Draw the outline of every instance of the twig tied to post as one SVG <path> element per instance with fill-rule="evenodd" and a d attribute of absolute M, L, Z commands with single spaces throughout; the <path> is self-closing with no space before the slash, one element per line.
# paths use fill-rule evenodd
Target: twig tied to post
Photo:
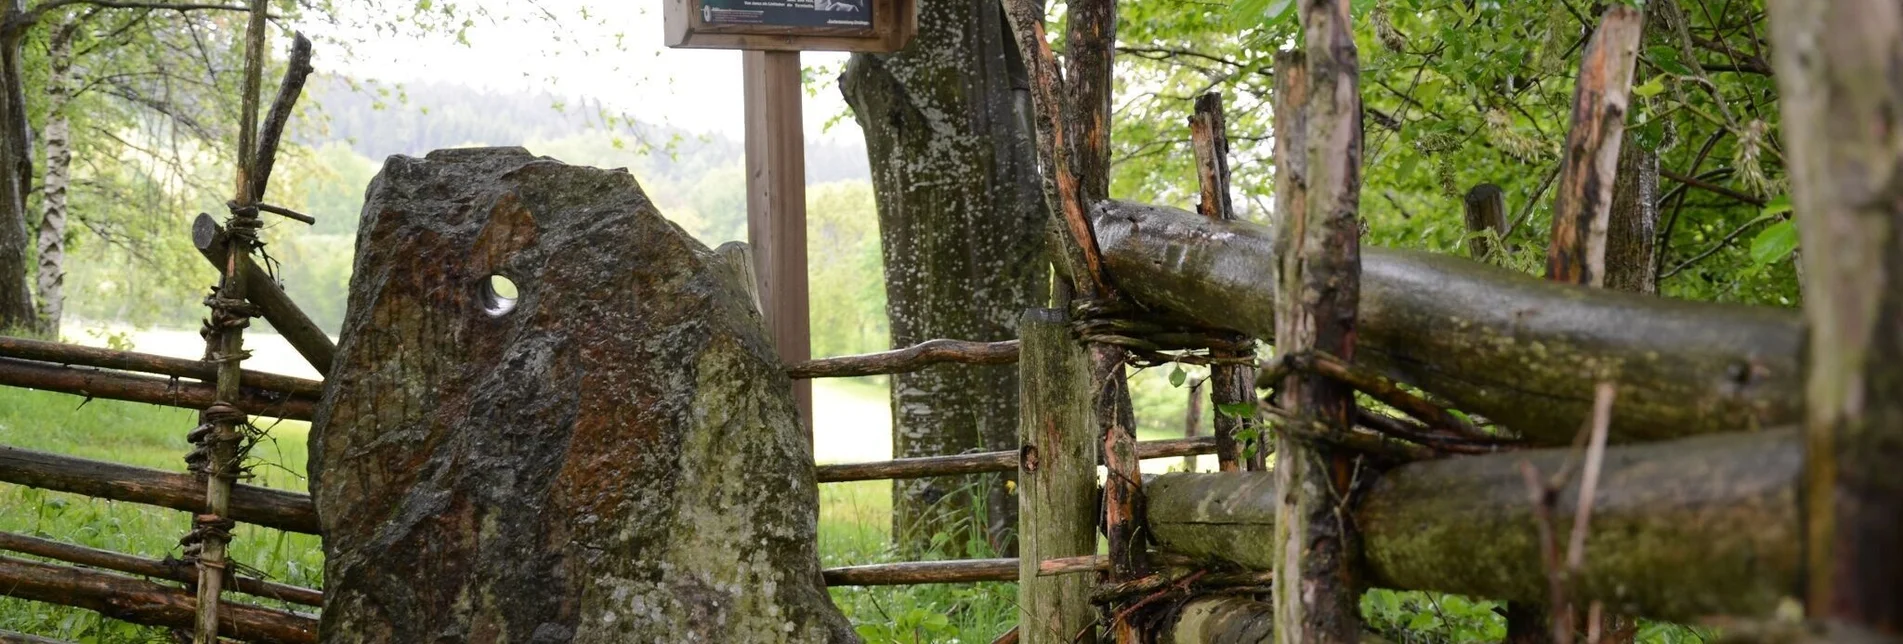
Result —
<path fill-rule="evenodd" d="M 246 277 L 259 277 L 242 270 L 250 252 L 258 247 L 259 207 L 282 132 L 310 70 L 310 42 L 299 35 L 294 39 L 293 58 L 271 116 L 260 139 L 258 115 L 265 54 L 268 0 L 252 0 L 246 29 L 245 74 L 242 85 L 237 166 L 227 228 L 230 240 L 222 282 L 206 303 L 212 314 L 203 331 L 207 344 L 206 360 L 217 363 L 218 400 L 207 407 L 189 438 L 197 447 L 186 459 L 192 471 L 206 478 L 206 501 L 203 513 L 194 514 L 194 529 L 181 540 L 188 559 L 199 567 L 194 644 L 216 644 L 218 640 L 220 595 L 230 566 L 226 549 L 235 521 L 230 517 L 232 487 L 241 473 L 249 443 L 257 439 L 246 411 L 227 401 L 241 399 L 241 362 L 248 355 L 243 348 L 242 331 L 259 312 L 247 299 Z"/>

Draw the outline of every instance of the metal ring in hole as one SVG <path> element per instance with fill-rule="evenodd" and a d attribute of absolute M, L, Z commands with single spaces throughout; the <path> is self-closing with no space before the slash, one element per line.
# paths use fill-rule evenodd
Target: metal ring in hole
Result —
<path fill-rule="evenodd" d="M 519 294 L 517 287 L 513 281 L 501 275 L 490 275 L 483 283 L 482 290 L 482 302 L 485 312 L 492 317 L 499 317 L 512 311 L 516 304 Z"/>

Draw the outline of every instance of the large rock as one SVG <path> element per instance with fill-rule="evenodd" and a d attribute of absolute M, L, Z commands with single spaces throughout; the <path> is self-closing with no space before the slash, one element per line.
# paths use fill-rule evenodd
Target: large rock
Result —
<path fill-rule="evenodd" d="M 324 642 L 836 642 L 856 639 L 823 588 L 815 549 L 817 498 L 810 454 L 783 374 L 737 268 L 661 217 L 629 173 L 569 166 L 516 148 L 441 150 L 421 159 L 393 156 L 367 191 L 342 341 L 313 427 L 310 472 L 327 554 Z M 505 275 L 520 291 L 511 309 L 490 294 L 490 275 Z"/>

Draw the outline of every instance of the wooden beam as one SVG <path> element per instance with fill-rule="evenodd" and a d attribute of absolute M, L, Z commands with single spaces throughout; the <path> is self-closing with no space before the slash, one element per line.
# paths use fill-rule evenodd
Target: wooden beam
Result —
<path fill-rule="evenodd" d="M 204 507 L 204 483 L 189 475 L 0 446 L 0 482 L 112 500 L 152 505 L 193 513 L 202 512 Z M 309 495 L 241 484 L 234 486 L 232 494 L 232 516 L 239 521 L 298 533 L 317 534 L 320 526 Z"/>
<path fill-rule="evenodd" d="M 209 382 L 216 379 L 216 363 L 211 362 L 13 337 L 0 336 L 0 357 L 60 364 L 92 367 L 196 379 Z M 247 370 L 243 372 L 243 383 L 251 387 L 315 399 L 322 396 L 323 382 L 271 373 Z"/>
<path fill-rule="evenodd" d="M 108 573 L 0 557 L 0 594 L 13 597 L 92 610 L 112 619 L 143 625 L 190 629 L 195 625 L 196 602 L 190 592 L 173 586 Z M 285 643 L 315 643 L 317 639 L 317 620 L 314 616 L 237 603 L 225 602 L 218 613 L 220 637 L 246 641 Z"/>
<path fill-rule="evenodd" d="M 326 333 L 285 294 L 281 287 L 247 256 L 239 259 L 240 270 L 245 273 L 244 286 L 246 299 L 258 308 L 265 320 L 321 375 L 327 376 L 336 351 L 335 344 Z M 212 216 L 201 213 L 193 222 L 193 241 L 202 256 L 222 273 L 226 270 L 228 258 L 227 234 Z"/>
<path fill-rule="evenodd" d="M 1079 576 L 1040 579 L 1037 564 L 1042 560 L 1095 554 L 1096 544 L 1098 446 L 1096 442 L 1087 357 L 1071 336 L 1068 315 L 1058 309 L 1031 309 L 1020 319 L 1019 336 L 1026 346 L 1019 366 L 1020 402 L 1018 470 L 1019 518 L 1018 620 L 1020 640 L 1032 644 L 1066 644 L 1093 630 L 1096 615 L 1089 596 L 1092 580 Z"/>
<path fill-rule="evenodd" d="M 967 454 L 910 458 L 858 463 L 824 464 L 816 466 L 817 481 L 821 483 L 914 478 L 1014 471 L 1018 467 L 1019 451 L 995 451 Z M 1213 436 L 1192 438 L 1143 441 L 1136 443 L 1137 458 L 1145 460 L 1212 454 L 1218 446 Z"/>
<path fill-rule="evenodd" d="M 1014 363 L 1018 360 L 1019 344 L 1017 340 L 985 342 L 944 339 L 933 339 L 905 348 L 882 352 L 817 359 L 787 365 L 789 378 L 800 379 L 852 377 L 913 372 L 937 364 L 993 365 Z"/>
<path fill-rule="evenodd" d="M 800 53 L 787 51 L 743 52 L 748 220 L 748 241 L 753 250 L 761 300 L 769 332 L 782 361 L 793 365 L 811 359 L 807 257 L 806 204 Z M 797 381 L 792 384 L 810 444 L 813 428 L 811 382 Z"/>
<path fill-rule="evenodd" d="M 91 368 L 69 367 L 35 361 L 0 358 L 0 385 L 42 390 L 88 397 L 128 401 L 201 410 L 222 397 L 212 384 L 135 375 Z M 243 387 L 234 401 L 251 415 L 298 420 L 310 420 L 314 414 L 316 399 L 252 387 Z"/>
<path fill-rule="evenodd" d="M 171 559 L 162 561 L 8 532 L 0 532 L 0 549 L 84 566 L 191 584 L 197 580 L 197 568 L 189 562 Z M 238 592 L 276 600 L 321 608 L 323 600 L 321 591 L 228 573 L 230 588 Z"/>

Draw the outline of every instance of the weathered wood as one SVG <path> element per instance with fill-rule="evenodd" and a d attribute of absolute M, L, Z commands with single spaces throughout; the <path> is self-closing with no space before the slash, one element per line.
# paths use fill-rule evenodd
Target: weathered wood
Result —
<path fill-rule="evenodd" d="M 1274 634 L 1273 623 L 1274 605 L 1243 596 L 1226 596 L 1214 595 L 1191 600 L 1178 609 L 1175 618 L 1159 636 L 1156 641 L 1177 644 L 1246 644 L 1272 641 Z"/>
<path fill-rule="evenodd" d="M 1014 471 L 1018 466 L 1019 451 L 997 451 L 968 454 L 912 458 L 858 463 L 824 464 L 815 466 L 817 481 L 821 483 L 963 475 Z M 1192 438 L 1143 441 L 1136 444 L 1137 457 L 1143 460 L 1214 454 L 1218 446 L 1213 436 Z"/>
<path fill-rule="evenodd" d="M 1498 265 L 1505 249 L 1498 247 L 1496 241 L 1503 243 L 1508 230 L 1508 225 L 1503 190 L 1493 183 L 1482 183 L 1476 185 L 1467 192 L 1464 199 L 1464 220 L 1467 233 L 1466 246 L 1469 258 L 1475 261 Z M 1486 236 L 1485 232 L 1492 232 L 1492 237 Z"/>
<path fill-rule="evenodd" d="M 1895 549 L 1903 540 L 1903 480 L 1894 471 L 1903 454 L 1903 296 L 1903 142 L 1897 119 L 1903 111 L 1903 4 L 1867 0 L 1817 3 L 1780 0 L 1769 3 L 1775 69 L 1781 96 L 1782 131 L 1803 252 L 1801 257 L 1806 319 L 1810 322 L 1805 439 L 1805 596 L 1808 616 L 1841 630 L 1891 639 L 1903 635 L 1903 560 Z"/>
<path fill-rule="evenodd" d="M 1353 361 L 1360 276 L 1359 223 L 1362 142 L 1358 52 L 1350 29 L 1348 0 L 1305 0 L 1299 5 L 1305 44 L 1305 73 L 1290 82 L 1306 82 L 1306 89 L 1291 92 L 1303 98 L 1304 164 L 1291 179 L 1305 189 L 1295 197 L 1306 201 L 1305 207 L 1275 219 L 1281 257 L 1275 275 L 1277 286 L 1275 347 L 1284 356 L 1319 350 Z M 1354 454 L 1333 444 L 1282 431 L 1276 434 L 1276 477 L 1283 491 L 1276 515 L 1275 547 L 1280 550 L 1275 587 L 1301 590 L 1274 594 L 1275 640 L 1281 644 L 1352 641 L 1359 636 L 1359 539 L 1355 525 L 1337 518 L 1362 465 Z M 1298 421 L 1313 421 L 1322 436 L 1350 435 L 1356 406 L 1354 390 L 1340 381 L 1312 373 L 1294 372 L 1284 379 L 1277 402 Z M 1277 111 L 1297 109 L 1292 102 Z"/>
<path fill-rule="evenodd" d="M 144 504 L 195 513 L 203 511 L 204 484 L 191 475 L 143 468 L 0 446 L 0 482 L 112 500 Z M 239 521 L 292 532 L 318 534 L 318 521 L 309 496 L 296 493 L 241 484 L 233 487 L 231 517 Z"/>
<path fill-rule="evenodd" d="M 515 148 L 437 150 L 423 159 L 391 156 L 367 192 L 339 357 L 311 434 L 311 486 L 326 539 L 324 637 L 333 643 L 552 638 L 580 641 L 739 641 L 764 633 L 803 643 L 854 641 L 850 625 L 823 592 L 816 548 L 818 498 L 809 448 L 787 376 L 736 270 L 661 215 L 627 172 L 571 166 Z M 507 311 L 493 307 L 485 289 L 493 274 L 510 278 L 520 295 Z"/>
<path fill-rule="evenodd" d="M 45 362 L 0 358 L 0 386 L 10 386 L 99 398 L 201 410 L 220 398 L 217 388 L 211 384 L 166 378 L 149 377 L 92 368 L 62 366 Z M 296 420 L 308 420 L 314 416 L 315 401 L 312 397 L 291 395 L 278 391 L 244 386 L 232 401 L 252 415 Z"/>
<path fill-rule="evenodd" d="M 244 272 L 245 299 L 258 308 L 262 316 L 319 374 L 327 377 L 337 348 L 331 338 L 295 304 L 276 282 L 253 261 L 245 257 L 239 260 L 240 270 Z M 221 274 L 226 271 L 229 247 L 226 233 L 212 216 L 201 213 L 194 221 L 192 230 L 194 246 Z"/>
<path fill-rule="evenodd" d="M 1237 218 L 1231 202 L 1229 169 L 1227 157 L 1229 149 L 1221 93 L 1211 92 L 1198 97 L 1190 123 L 1192 148 L 1195 155 L 1201 198 L 1198 208 L 1199 213 L 1213 220 L 1233 220 Z M 1255 406 L 1256 400 L 1254 391 L 1255 369 L 1251 364 L 1219 364 L 1211 366 L 1208 382 L 1215 415 L 1212 420 L 1213 433 L 1219 441 L 1218 466 L 1221 471 L 1236 471 L 1243 468 L 1246 446 L 1237 438 L 1254 433 L 1255 414 L 1224 412 L 1241 405 Z M 1211 357 L 1218 360 L 1251 356 L 1253 351 L 1212 350 Z M 1258 457 L 1265 451 L 1258 436 Z"/>
<path fill-rule="evenodd" d="M 1608 448 L 1594 499 L 1590 556 L 1575 581 L 1579 601 L 1601 601 L 1614 612 L 1683 621 L 1710 615 L 1769 616 L 1797 587 L 1800 558 L 1797 495 L 1803 456 L 1793 432 L 1780 430 L 1698 437 L 1671 442 Z M 1519 464 L 1526 460 L 1544 472 L 1558 471 L 1572 450 L 1557 448 L 1412 463 L 1387 472 L 1365 492 L 1350 518 L 1361 530 L 1369 585 L 1408 590 L 1427 590 L 1542 604 L 1547 601 L 1547 575 L 1540 561 L 1533 514 Z M 1150 525 L 1162 550 L 1197 558 L 1226 560 L 1256 570 L 1280 565 L 1282 553 L 1271 541 L 1278 494 L 1272 473 L 1160 474 L 1149 487 Z M 1577 504 L 1577 478 L 1560 494 L 1555 530 L 1567 533 Z"/>
<path fill-rule="evenodd" d="M 0 531 L 0 550 L 3 550 L 108 570 L 193 584 L 197 579 L 196 568 L 187 562 L 172 559 L 156 560 L 8 532 Z M 229 575 L 227 588 L 239 592 L 282 601 L 316 607 L 322 606 L 322 591 L 242 576 Z"/>
<path fill-rule="evenodd" d="M 169 376 L 193 378 L 206 381 L 215 380 L 217 367 L 211 362 L 13 337 L 0 336 L 0 357 L 70 365 L 94 367 Z M 243 384 L 254 388 L 313 398 L 321 396 L 323 382 L 271 373 L 247 370 L 243 372 Z"/>
<path fill-rule="evenodd" d="M 293 114 L 296 103 L 300 100 L 307 78 L 314 70 L 311 64 L 312 50 L 311 42 L 302 34 L 294 32 L 292 44 L 285 66 L 285 72 L 273 101 L 260 130 L 258 146 L 254 153 L 254 171 L 250 179 L 249 195 L 256 201 L 262 201 L 265 197 L 282 135 Z M 261 209 L 296 219 L 314 225 L 315 220 L 281 208 L 266 209 L 259 203 Z"/>
<path fill-rule="evenodd" d="M 1090 555 L 1096 552 L 1098 446 L 1094 434 L 1088 360 L 1071 335 L 1068 317 L 1061 309 L 1031 309 L 1024 314 L 1018 330 L 1025 347 L 1019 366 L 1020 403 L 1018 476 L 1019 516 L 1018 624 L 1021 641 L 1037 644 L 1068 644 L 1095 623 L 1095 609 L 1090 602 L 1091 578 L 1075 575 L 1044 579 L 1038 576 L 1038 563 L 1047 559 Z"/>
<path fill-rule="evenodd" d="M 1189 382 L 1184 418 L 1184 438 L 1197 438 L 1201 433 L 1203 410 L 1204 387 L 1206 379 Z M 1197 456 L 1185 456 L 1182 465 L 1184 471 L 1195 471 L 1197 467 Z"/>
<path fill-rule="evenodd" d="M 747 240 L 755 256 L 758 291 L 769 334 L 783 363 L 794 364 L 811 358 L 807 248 L 805 170 L 800 55 L 798 51 L 748 51 L 742 53 L 744 89 L 747 184 Z M 812 397 L 810 381 L 794 381 L 792 388 L 810 444 L 812 435 Z"/>
<path fill-rule="evenodd" d="M 1299 368 L 1344 384 L 1425 423 L 1429 428 L 1446 432 L 1457 438 L 1469 440 L 1488 440 L 1492 437 L 1453 413 L 1405 390 L 1391 381 L 1364 370 L 1326 353 L 1305 353 L 1291 356 L 1290 361 Z"/>
<path fill-rule="evenodd" d="M 816 359 L 790 365 L 786 369 L 790 378 L 799 379 L 852 377 L 913 372 L 938 364 L 993 365 L 1011 364 L 1019 360 L 1019 342 L 1015 340 L 983 342 L 943 339 L 934 339 L 900 349 L 883 352 Z"/>
<path fill-rule="evenodd" d="M 982 559 L 910 562 L 864 565 L 829 568 L 822 571 L 826 586 L 866 586 L 1019 581 L 1020 560 L 1016 558 Z"/>
<path fill-rule="evenodd" d="M 1555 201 L 1546 273 L 1553 281 L 1598 286 L 1605 284 L 1603 271 L 1590 268 L 1604 264 L 1607 225 L 1632 81 L 1643 25 L 1643 12 L 1630 6 L 1616 5 L 1609 7 L 1581 56 L 1581 67 L 1574 90 L 1571 127 L 1568 132 Z"/>
<path fill-rule="evenodd" d="M 1797 422 L 1802 406 L 1799 354 L 1804 341 L 1802 316 L 1785 309 L 1683 301 L 1555 284 L 1452 256 L 1367 247 L 1362 254 L 1362 284 L 1356 360 L 1446 400 L 1457 408 L 1499 422 L 1542 444 L 1569 444 L 1590 413 L 1592 389 L 1599 375 L 1613 372 L 1619 386 L 1611 429 L 1613 441 L 1651 440 Z M 1163 207 L 1109 201 L 1096 209 L 1097 225 L 1110 266 L 1133 298 L 1157 310 L 1187 317 L 1198 323 L 1273 338 L 1274 288 L 1259 277 L 1272 272 L 1276 259 L 1270 230 L 1244 222 L 1211 222 L 1192 213 Z"/>
<path fill-rule="evenodd" d="M 1033 121 L 1037 129 L 1039 154 L 1048 183 L 1045 191 L 1051 203 L 1050 207 L 1069 243 L 1057 243 L 1056 256 L 1063 258 L 1062 269 L 1070 276 L 1077 294 L 1107 297 L 1116 292 L 1107 275 L 1089 216 L 1089 203 L 1080 196 L 1080 182 L 1075 165 L 1070 123 L 1064 98 L 1067 94 L 1054 52 L 1047 38 L 1044 4 L 1041 0 L 1006 0 L 1005 14 L 1017 42 L 1030 90 Z"/>
<path fill-rule="evenodd" d="M 190 592 L 176 587 L 109 573 L 0 557 L 0 594 L 13 597 L 91 610 L 109 618 L 144 625 L 177 628 L 195 627 L 195 600 Z M 218 632 L 221 637 L 235 640 L 294 644 L 317 642 L 317 621 L 313 616 L 237 603 L 224 603 L 219 612 Z"/>

